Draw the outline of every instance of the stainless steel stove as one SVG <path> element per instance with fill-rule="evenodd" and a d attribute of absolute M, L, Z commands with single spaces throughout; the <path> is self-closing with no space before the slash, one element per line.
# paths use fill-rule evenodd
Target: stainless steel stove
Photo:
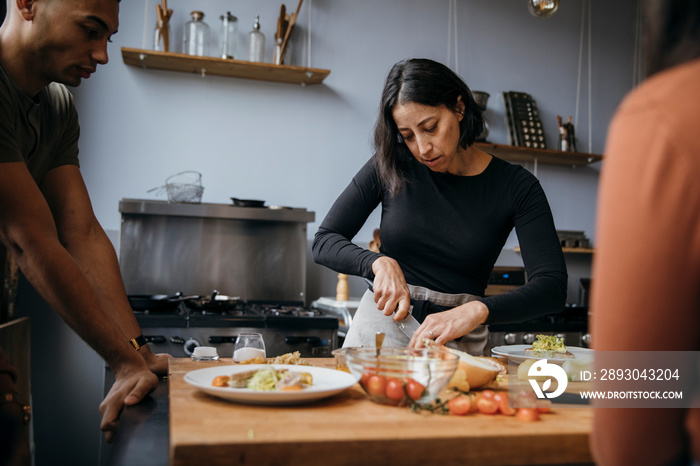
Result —
<path fill-rule="evenodd" d="M 158 353 L 167 353 L 177 357 L 189 357 L 196 346 L 214 346 L 221 358 L 232 358 L 236 335 L 245 332 L 257 332 L 263 335 L 267 356 L 272 357 L 296 351 L 300 352 L 302 357 L 331 357 L 331 351 L 338 346 L 338 331 L 339 323 L 337 317 L 319 310 L 307 308 L 300 303 L 243 302 L 236 298 L 224 300 L 193 298 L 182 298 L 175 296 L 170 298 L 154 299 L 152 305 L 130 297 L 136 318 L 152 351 Z M 165 306 L 154 312 L 164 300 L 170 302 L 171 306 Z"/>
<path fill-rule="evenodd" d="M 505 345 L 532 344 L 538 334 L 555 335 L 564 339 L 564 343 L 568 346 L 589 347 L 591 343 L 590 336 L 588 332 L 588 308 L 580 306 L 567 306 L 561 313 L 548 315 L 527 321 L 518 323 L 489 325 L 491 347 Z"/>

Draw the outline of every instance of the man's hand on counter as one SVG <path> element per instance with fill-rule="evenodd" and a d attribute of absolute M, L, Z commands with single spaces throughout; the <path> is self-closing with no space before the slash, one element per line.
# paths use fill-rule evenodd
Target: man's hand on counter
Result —
<path fill-rule="evenodd" d="M 155 354 L 150 351 L 146 346 L 142 350 L 143 354 L 142 354 L 150 370 L 154 373 L 159 376 L 167 375 L 169 359 L 173 359 L 171 355 L 166 353 L 161 353 Z"/>
<path fill-rule="evenodd" d="M 108 443 L 112 442 L 119 423 L 119 418 L 125 406 L 135 405 L 156 389 L 159 381 L 157 377 L 146 365 L 142 364 L 137 367 L 131 365 L 126 366 L 115 372 L 115 381 L 109 392 L 99 407 L 102 418 L 100 427 L 104 434 L 104 438 Z M 158 360 L 164 360 L 167 368 L 167 358 L 158 357 Z"/>

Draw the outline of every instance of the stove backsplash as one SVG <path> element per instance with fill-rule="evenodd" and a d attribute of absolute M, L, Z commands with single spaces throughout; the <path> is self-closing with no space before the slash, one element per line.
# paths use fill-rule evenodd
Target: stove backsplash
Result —
<path fill-rule="evenodd" d="M 187 294 L 203 295 L 214 290 L 228 290 L 246 301 L 260 300 L 273 301 L 306 301 L 307 223 L 315 220 L 315 214 L 303 208 L 271 208 L 237 207 L 230 204 L 181 204 L 150 200 L 122 199 L 119 205 L 122 220 L 120 231 L 119 262 L 127 293 L 131 295 L 165 294 L 177 290 Z"/>

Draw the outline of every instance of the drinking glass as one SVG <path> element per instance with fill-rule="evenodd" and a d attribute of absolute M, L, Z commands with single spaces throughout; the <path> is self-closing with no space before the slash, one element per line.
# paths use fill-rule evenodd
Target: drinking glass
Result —
<path fill-rule="evenodd" d="M 266 355 L 264 342 L 261 333 L 240 333 L 236 339 L 234 348 L 233 359 L 236 362 L 240 362 L 259 357 L 265 358 Z"/>

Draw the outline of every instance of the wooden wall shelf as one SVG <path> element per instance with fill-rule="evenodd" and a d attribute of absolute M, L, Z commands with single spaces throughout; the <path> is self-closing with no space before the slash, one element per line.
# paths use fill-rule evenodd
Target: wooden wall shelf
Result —
<path fill-rule="evenodd" d="M 566 152 L 548 149 L 537 149 L 484 142 L 476 142 L 476 147 L 490 154 L 508 161 L 521 163 L 524 162 L 535 162 L 547 164 L 569 166 L 583 166 L 603 160 L 603 155 L 574 152 Z"/>
<path fill-rule="evenodd" d="M 564 253 L 583 254 L 593 254 L 596 250 L 592 248 L 579 248 L 563 247 L 562 250 Z M 522 252 L 519 246 L 515 246 L 517 247 L 514 247 L 514 252 L 518 253 Z"/>
<path fill-rule="evenodd" d="M 198 74 L 203 76 L 210 75 L 305 85 L 310 84 L 319 84 L 330 74 L 330 70 L 264 63 L 259 63 L 237 60 L 194 56 L 178 53 L 121 47 L 124 64 L 141 68 L 165 70 Z"/>

